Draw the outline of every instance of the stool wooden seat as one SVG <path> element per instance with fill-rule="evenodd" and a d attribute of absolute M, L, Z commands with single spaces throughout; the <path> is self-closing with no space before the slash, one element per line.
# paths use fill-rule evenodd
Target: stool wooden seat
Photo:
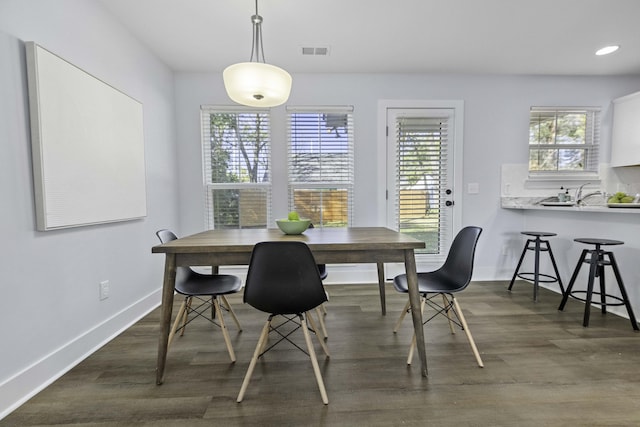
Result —
<path fill-rule="evenodd" d="M 607 239 L 591 238 L 577 238 L 573 241 L 590 245 L 594 245 L 595 249 L 584 249 L 580 257 L 569 283 L 566 291 L 563 295 L 559 310 L 563 310 L 569 297 L 585 302 L 585 308 L 583 320 L 583 326 L 588 328 L 590 316 L 590 308 L 592 303 L 600 305 L 602 314 L 606 314 L 606 306 L 625 306 L 631 323 L 634 330 L 639 330 L 618 266 L 614 256 L 613 252 L 603 250 L 602 246 L 624 245 L 623 241 Z M 611 267 L 615 276 L 621 296 L 620 297 L 606 293 L 605 284 L 605 266 Z M 587 263 L 590 265 L 587 289 L 575 291 L 573 288 L 576 279 L 583 263 Z M 600 288 L 599 292 L 593 290 L 595 277 L 599 277 L 599 282 Z M 600 302 L 592 301 L 592 295 L 600 295 Z M 581 297 L 582 294 L 586 294 L 584 298 Z"/>
<path fill-rule="evenodd" d="M 558 282 L 562 293 L 564 294 L 564 289 L 553 253 L 549 241 L 542 237 L 547 237 L 556 236 L 556 233 L 535 231 L 523 231 L 521 234 L 533 237 L 528 239 L 525 245 L 515 271 L 508 288 L 510 292 L 517 277 L 527 281 L 533 282 L 533 299 L 537 302 L 538 294 L 538 287 L 539 283 L 547 283 Z M 539 272 L 540 256 L 541 251 L 549 254 L 555 274 L 555 276 L 548 274 L 544 274 Z M 534 272 L 520 272 L 522 263 L 528 250 L 534 251 L 535 256 L 534 261 Z"/>

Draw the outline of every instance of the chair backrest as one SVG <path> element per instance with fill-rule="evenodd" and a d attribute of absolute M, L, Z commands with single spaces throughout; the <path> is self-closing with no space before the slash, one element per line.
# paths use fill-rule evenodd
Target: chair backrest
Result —
<path fill-rule="evenodd" d="M 327 300 L 314 257 L 309 248 L 305 243 L 297 241 L 281 241 L 276 242 L 259 242 L 253 249 L 245 283 L 244 301 L 259 310 L 272 314 L 298 314 L 313 309 Z"/>
<path fill-rule="evenodd" d="M 462 290 L 468 285 L 472 277 L 475 251 L 479 237 L 483 229 L 475 226 L 469 226 L 460 230 L 454 239 L 448 253 L 446 261 L 437 272 L 448 279 L 447 280 L 460 286 L 455 290 Z"/>
<path fill-rule="evenodd" d="M 156 234 L 160 241 L 163 244 L 173 240 L 177 240 L 177 236 L 171 231 L 166 229 L 162 229 L 158 231 L 157 230 Z"/>
<path fill-rule="evenodd" d="M 180 284 L 187 280 L 187 279 L 193 275 L 193 270 L 189 267 L 176 267 L 176 277 L 175 281 L 178 288 L 180 288 Z M 167 229 L 161 229 L 156 232 L 156 234 L 162 244 L 178 239 L 178 237 L 171 231 Z"/>

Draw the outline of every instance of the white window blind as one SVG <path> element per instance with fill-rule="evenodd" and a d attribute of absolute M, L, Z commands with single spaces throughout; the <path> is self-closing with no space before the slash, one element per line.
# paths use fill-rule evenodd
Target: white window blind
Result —
<path fill-rule="evenodd" d="M 298 212 L 301 217 L 310 218 L 315 226 L 328 227 L 345 227 L 351 225 L 352 219 L 354 164 L 353 107 L 287 107 L 288 131 L 288 174 L 289 208 Z"/>
<path fill-rule="evenodd" d="M 529 144 L 529 167 L 530 177 L 547 175 L 570 176 L 589 174 L 597 175 L 599 166 L 600 116 L 599 108 L 583 107 L 532 107 L 530 111 Z"/>
<path fill-rule="evenodd" d="M 243 108 L 202 106 L 201 110 L 205 212 L 205 225 L 207 229 L 234 228 L 266 228 L 270 221 L 271 214 L 270 127 L 270 118 L 269 111 Z"/>
<path fill-rule="evenodd" d="M 451 227 L 446 223 L 452 219 L 443 203 L 452 198 L 447 198 L 449 185 L 448 167 L 449 117 L 401 116 L 395 120 L 396 158 L 396 177 L 395 212 L 399 231 L 426 242 L 426 248 L 417 252 L 435 255 L 446 254 L 445 246 L 449 236 L 444 235 Z"/>

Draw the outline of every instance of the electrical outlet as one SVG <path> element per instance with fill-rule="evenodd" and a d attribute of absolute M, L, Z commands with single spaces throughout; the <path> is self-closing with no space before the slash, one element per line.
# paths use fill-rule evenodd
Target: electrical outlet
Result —
<path fill-rule="evenodd" d="M 99 299 L 102 300 L 106 299 L 109 297 L 110 285 L 109 281 L 107 280 L 106 280 L 99 283 Z"/>
<path fill-rule="evenodd" d="M 501 254 L 504 256 L 508 255 L 508 245 L 503 245 L 502 248 Z"/>

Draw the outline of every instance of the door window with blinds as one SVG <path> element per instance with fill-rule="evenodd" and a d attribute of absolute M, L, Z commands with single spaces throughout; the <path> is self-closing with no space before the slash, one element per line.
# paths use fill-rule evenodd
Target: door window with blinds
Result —
<path fill-rule="evenodd" d="M 393 225 L 399 231 L 425 242 L 426 248 L 416 252 L 431 255 L 433 260 L 442 259 L 445 255 L 451 239 L 453 227 L 452 215 L 453 203 L 453 147 L 451 143 L 453 110 L 425 109 L 390 109 L 387 113 L 389 157 L 393 162 L 388 168 L 393 171 L 389 188 L 394 190 L 388 195 Z"/>
<path fill-rule="evenodd" d="M 205 204 L 205 226 L 209 229 L 252 228 L 266 228 L 269 223 L 271 199 L 270 140 L 270 118 L 268 110 L 260 110 L 229 107 L 219 108 L 202 106 L 201 110 Z"/>
<path fill-rule="evenodd" d="M 352 216 L 354 169 L 354 148 L 352 107 L 287 107 L 288 137 L 288 175 L 289 209 L 297 211 L 301 217 L 310 218 L 315 227 L 346 227 L 351 224 Z"/>
<path fill-rule="evenodd" d="M 590 174 L 597 175 L 599 164 L 598 148 L 599 144 L 599 110 L 594 108 L 584 108 L 532 107 L 530 111 L 529 142 L 529 169 L 530 177 L 555 175 L 560 176 L 572 176 L 578 174 Z"/>

